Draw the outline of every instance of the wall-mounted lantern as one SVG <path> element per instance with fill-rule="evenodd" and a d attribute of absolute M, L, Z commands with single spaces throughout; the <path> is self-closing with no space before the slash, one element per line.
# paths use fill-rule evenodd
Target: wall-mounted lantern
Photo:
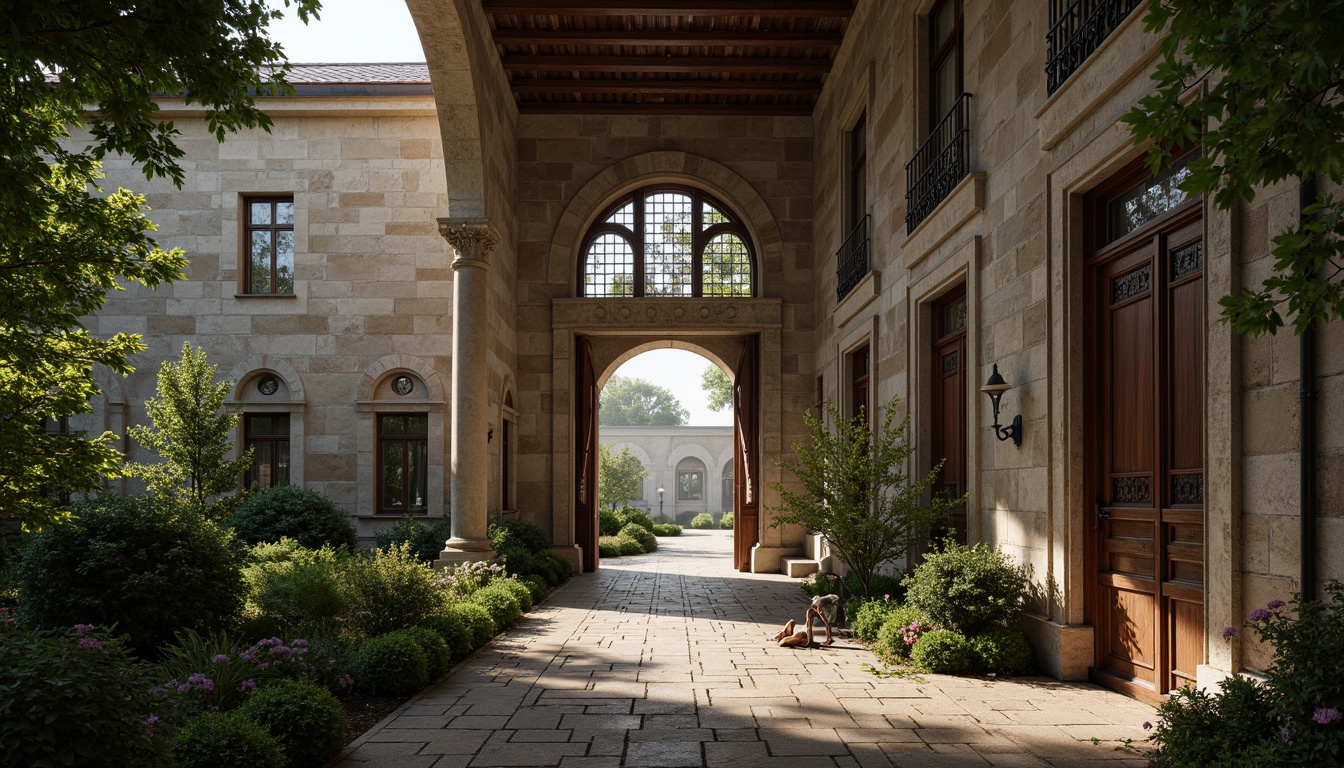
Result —
<path fill-rule="evenodd" d="M 1016 446 L 1020 446 L 1022 438 L 1022 415 L 1015 416 L 1011 424 L 1005 427 L 1000 425 L 1000 402 L 1004 393 L 1012 388 L 1003 378 L 999 372 L 996 364 L 994 364 L 992 375 L 980 390 L 990 396 L 994 417 L 994 428 L 998 439 L 1002 441 L 1012 439 Z"/>

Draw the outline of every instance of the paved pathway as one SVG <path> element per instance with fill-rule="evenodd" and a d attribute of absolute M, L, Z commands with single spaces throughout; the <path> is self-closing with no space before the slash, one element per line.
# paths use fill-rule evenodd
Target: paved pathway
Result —
<path fill-rule="evenodd" d="M 731 542 L 728 532 L 687 530 L 679 539 L 661 539 L 657 554 L 605 561 L 599 572 L 574 579 L 498 638 L 352 744 L 333 765 L 396 767 L 550 766 L 600 768 L 611 766 L 763 767 L 1014 766 L 1145 765 L 1139 753 L 1117 749 L 1127 739 L 1143 742 L 1142 721 L 1153 718 L 1153 708 L 1094 686 L 1035 677 L 996 681 L 935 675 L 881 678 L 862 668 L 877 662 L 871 652 L 841 640 L 832 648 L 785 649 L 766 641 L 789 616 L 801 617 L 805 600 L 795 583 L 780 575 L 744 575 L 730 570 Z"/>

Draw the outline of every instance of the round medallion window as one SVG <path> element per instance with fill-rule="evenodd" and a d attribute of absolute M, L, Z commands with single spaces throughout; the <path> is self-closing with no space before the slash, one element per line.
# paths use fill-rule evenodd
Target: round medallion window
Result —
<path fill-rule="evenodd" d="M 261 378 L 258 382 L 257 386 L 258 390 L 262 395 L 269 396 L 273 395 L 279 390 L 279 383 L 277 378 L 272 375 L 268 375 Z"/>
<path fill-rule="evenodd" d="M 399 395 L 408 395 L 414 390 L 414 382 L 410 377 L 402 375 L 395 378 L 391 385 L 394 392 Z"/>

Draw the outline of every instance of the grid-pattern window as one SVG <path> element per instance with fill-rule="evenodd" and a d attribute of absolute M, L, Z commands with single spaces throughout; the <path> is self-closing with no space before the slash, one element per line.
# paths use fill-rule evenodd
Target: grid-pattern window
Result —
<path fill-rule="evenodd" d="M 380 512 L 401 514 L 427 511 L 428 488 L 427 477 L 428 414 L 382 414 L 377 417 L 379 504 Z"/>
<path fill-rule="evenodd" d="M 580 278 L 583 295 L 593 297 L 751 297 L 754 290 L 753 253 L 745 227 L 723 206 L 695 188 L 660 186 L 638 189 L 615 203 L 586 236 Z"/>
<path fill-rule="evenodd" d="M 704 499 L 705 465 L 700 460 L 693 458 L 681 459 L 677 466 L 677 499 L 685 501 L 698 501 Z"/>
<path fill-rule="evenodd" d="M 294 202 L 292 196 L 279 197 L 251 197 L 244 200 L 245 219 L 244 246 L 246 250 L 244 288 L 247 295 L 285 295 L 294 293 Z"/>
<path fill-rule="evenodd" d="M 253 450 L 252 463 L 244 478 L 244 487 L 261 490 L 290 484 L 290 414 L 244 414 L 244 446 Z"/>

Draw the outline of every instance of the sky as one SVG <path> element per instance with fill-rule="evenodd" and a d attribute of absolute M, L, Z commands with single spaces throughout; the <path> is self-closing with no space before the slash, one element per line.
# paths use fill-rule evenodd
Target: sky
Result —
<path fill-rule="evenodd" d="M 281 0 L 271 0 L 271 5 L 285 12 L 285 18 L 271 24 L 271 37 L 281 42 L 290 61 L 297 63 L 352 63 L 419 62 L 424 60 L 422 49 L 408 10 L 403 0 L 323 0 L 320 19 L 305 26 L 291 8 L 285 9 Z M 731 425 L 731 409 L 714 412 L 708 411 L 705 392 L 700 388 L 701 374 L 711 363 L 696 354 L 680 350 L 664 349 L 645 353 L 627 362 L 615 374 L 646 379 L 671 391 L 689 412 L 691 425 Z"/>

